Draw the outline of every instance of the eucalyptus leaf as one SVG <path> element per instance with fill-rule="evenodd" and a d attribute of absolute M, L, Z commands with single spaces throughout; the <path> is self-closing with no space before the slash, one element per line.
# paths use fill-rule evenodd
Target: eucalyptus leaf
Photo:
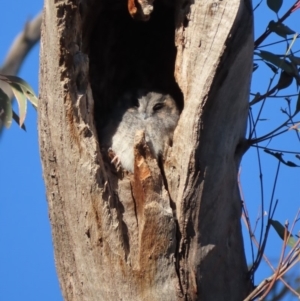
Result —
<path fill-rule="evenodd" d="M 9 128 L 11 126 L 12 120 L 12 115 L 13 115 L 12 111 L 12 107 L 11 102 L 7 94 L 0 88 L 0 117 L 4 124 L 6 128 Z"/>
<path fill-rule="evenodd" d="M 300 110 L 300 92 L 298 95 L 298 99 L 297 100 L 295 114 L 299 112 Z"/>
<path fill-rule="evenodd" d="M 287 26 L 281 23 L 273 21 L 270 21 L 268 28 L 269 26 L 270 31 L 274 32 L 278 35 L 285 38 L 288 34 L 289 35 L 295 34 L 295 31 L 294 31 Z"/>
<path fill-rule="evenodd" d="M 254 97 L 250 102 L 249 104 L 250 106 L 255 104 L 260 100 L 258 100 L 261 96 L 262 95 L 258 92 L 259 93 L 256 93 Z"/>
<path fill-rule="evenodd" d="M 296 243 L 296 241 L 293 236 L 279 221 L 275 220 L 271 220 L 269 221 L 281 239 L 284 240 L 285 232 L 286 230 L 286 235 L 288 239 L 287 240 L 287 245 L 291 246 L 289 247 L 294 247 Z M 289 235 L 289 239 L 288 237 Z"/>
<path fill-rule="evenodd" d="M 259 65 L 255 63 L 253 64 L 253 68 L 252 72 L 256 71 L 258 69 Z"/>
<path fill-rule="evenodd" d="M 283 1 L 284 0 L 267 0 L 267 4 L 270 9 L 276 13 L 278 13 L 282 5 Z"/>
<path fill-rule="evenodd" d="M 281 72 L 279 80 L 277 84 L 277 89 L 280 90 L 284 89 L 288 87 L 292 84 L 294 77 L 292 76 L 288 73 L 284 71 L 282 72 Z"/>
<path fill-rule="evenodd" d="M 300 65 L 300 57 L 295 56 L 292 54 L 291 54 L 288 56 L 292 63 L 294 63 L 296 65 Z"/>
<path fill-rule="evenodd" d="M 35 108 L 37 108 L 38 103 L 38 99 L 35 94 L 33 90 L 29 84 L 27 82 L 20 78 L 16 76 L 6 75 L 2 75 L 1 73 L 0 78 L 1 79 L 5 81 L 9 84 L 18 84 L 26 96 Z"/>
<path fill-rule="evenodd" d="M 27 102 L 26 97 L 22 89 L 18 84 L 10 82 L 9 84 L 11 87 L 14 94 L 16 98 L 18 103 L 19 109 L 20 120 L 19 125 L 22 126 L 24 122 L 26 116 L 27 108 Z"/>
<path fill-rule="evenodd" d="M 18 115 L 13 111 L 15 110 L 12 110 L 12 114 L 13 114 L 12 116 L 14 121 L 19 125 L 20 125 L 21 128 L 25 131 L 26 131 L 26 127 L 24 122 L 21 126 L 20 123 L 20 119 Z"/>
<path fill-rule="evenodd" d="M 276 74 L 278 72 L 278 68 L 272 64 L 268 62 L 264 61 L 267 66 Z"/>
<path fill-rule="evenodd" d="M 300 167 L 300 166 L 296 164 L 293 162 L 289 161 L 285 161 L 283 158 L 283 154 L 278 152 L 273 152 L 267 149 L 264 150 L 264 151 L 269 154 L 275 157 L 276 158 L 282 163 L 287 166 L 292 167 Z"/>
<path fill-rule="evenodd" d="M 261 49 L 260 53 L 257 53 L 262 59 L 271 63 L 274 65 L 290 74 L 293 74 L 293 69 L 290 64 L 287 60 L 283 59 L 279 56 L 267 51 L 262 51 Z"/>

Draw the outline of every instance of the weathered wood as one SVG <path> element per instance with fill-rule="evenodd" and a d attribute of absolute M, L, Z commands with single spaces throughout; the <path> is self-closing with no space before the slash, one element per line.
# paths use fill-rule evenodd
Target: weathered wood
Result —
<path fill-rule="evenodd" d="M 246 1 L 174 1 L 175 7 L 159 5 L 160 0 L 154 1 L 153 22 L 142 26 L 127 18 L 127 1 L 96 1 L 91 3 L 67 0 L 57 2 L 45 0 L 44 18 L 42 28 L 40 83 L 39 138 L 58 275 L 65 300 L 144 300 L 236 300 L 240 301 L 250 291 L 240 226 L 241 207 L 236 178 L 242 153 L 237 149 L 244 137 L 248 107 L 247 103 L 252 66 L 253 37 L 251 4 Z M 128 66 L 120 67 L 133 52 L 141 60 L 144 52 L 138 36 L 140 30 L 156 30 L 162 19 L 169 21 L 168 9 L 174 18 L 176 28 L 173 32 L 177 50 L 176 61 L 162 66 L 175 66 L 175 77 L 184 97 L 184 106 L 174 136 L 173 144 L 164 163 L 163 173 L 150 152 L 142 133 L 137 133 L 135 147 L 135 175 L 117 173 L 103 160 L 98 142 L 97 130 L 118 93 L 125 89 L 122 85 L 127 75 L 146 73 L 142 80 L 154 77 L 146 69 L 130 71 Z M 114 35 L 122 30 L 124 19 L 124 26 L 136 31 L 128 44 L 115 45 Z M 163 88 L 176 90 L 169 71 L 162 68 Z M 99 62 L 91 40 L 98 36 L 93 29 L 99 21 Z M 151 65 L 160 64 L 169 55 L 157 51 Z M 172 28 L 161 24 L 162 31 L 169 33 Z M 160 15 L 155 10 L 166 9 Z M 138 44 L 142 47 L 140 52 L 135 48 Z M 134 67 L 142 66 L 140 60 Z"/>

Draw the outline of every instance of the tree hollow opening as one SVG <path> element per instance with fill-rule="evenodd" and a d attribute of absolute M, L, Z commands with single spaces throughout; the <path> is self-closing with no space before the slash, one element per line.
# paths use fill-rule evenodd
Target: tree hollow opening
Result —
<path fill-rule="evenodd" d="M 95 20 L 89 41 L 90 78 L 95 104 L 95 119 L 98 131 L 107 123 L 107 119 L 116 104 L 117 101 L 125 92 L 140 89 L 145 89 L 151 91 L 158 90 L 172 95 L 178 104 L 179 109 L 182 110 L 183 104 L 183 97 L 174 77 L 174 70 L 176 54 L 176 49 L 174 40 L 175 32 L 175 10 L 173 6 L 159 1 L 154 1 L 154 9 L 151 15 L 150 20 L 146 22 L 135 20 L 129 14 L 126 0 L 119 0 L 115 1 L 107 0 L 98 5 L 97 10 L 91 19 Z"/>

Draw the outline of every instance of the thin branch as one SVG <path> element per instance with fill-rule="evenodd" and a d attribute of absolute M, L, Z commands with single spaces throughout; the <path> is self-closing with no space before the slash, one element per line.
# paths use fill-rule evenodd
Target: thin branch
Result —
<path fill-rule="evenodd" d="M 274 42 L 267 44 L 265 44 L 259 47 L 259 49 L 262 48 L 270 46 L 274 46 L 274 45 L 282 43 L 287 41 L 291 41 L 295 38 L 288 38 L 286 39 Z M 298 38 L 300 37 L 299 33 L 297 37 Z"/>
<path fill-rule="evenodd" d="M 253 242 L 256 246 L 259 251 L 259 244 L 255 237 L 254 233 L 249 227 L 248 229 L 248 224 L 245 220 L 246 217 L 245 217 L 243 213 L 243 219 L 248 230 L 251 236 Z M 300 295 L 284 280 L 285 279 L 281 276 L 277 278 L 283 283 L 285 287 L 297 296 Z M 264 254 L 263 253 L 263 258 L 265 261 L 269 266 L 272 270 L 274 275 L 276 270 L 268 259 L 266 255 Z M 299 239 L 295 246 L 291 251 L 291 255 L 287 255 L 289 256 L 285 259 L 285 262 L 290 261 L 289 260 L 289 259 L 297 249 L 298 246 L 300 242 L 300 240 Z M 299 216 L 300 210 L 299 210 L 296 216 L 297 217 Z M 295 218 L 294 224 L 296 223 L 296 219 Z M 246 205 L 245 203 L 243 204 Z M 242 207 L 245 208 L 244 206 Z M 287 263 L 283 263 L 285 264 Z"/>
<path fill-rule="evenodd" d="M 267 134 L 262 136 L 258 138 L 253 139 L 249 141 L 249 144 L 253 144 L 261 142 L 270 138 L 274 136 L 275 133 L 287 125 L 292 119 L 296 114 L 293 114 L 290 118 L 275 129 Z M 284 130 L 280 133 L 287 131 L 289 130 Z M 278 135 L 278 134 L 279 133 L 275 134 Z"/>
<path fill-rule="evenodd" d="M 300 250 L 296 250 L 293 255 L 292 261 L 282 266 L 281 267 L 278 274 L 277 275 L 273 274 L 273 275 L 265 279 L 244 299 L 244 301 L 248 301 L 253 300 L 259 296 L 268 286 L 271 281 L 275 278 L 277 277 L 277 279 L 282 277 L 283 275 L 287 273 L 287 271 L 291 269 L 299 260 L 298 257 L 299 259 Z M 294 289 L 293 292 L 294 293 L 299 297 L 300 296 Z"/>
<path fill-rule="evenodd" d="M 251 224 L 249 216 L 249 213 L 247 208 L 243 191 L 241 183 L 240 175 L 241 169 L 241 167 L 238 174 L 238 185 L 240 193 L 242 200 L 242 217 L 246 226 L 248 230 L 248 234 L 249 234 L 251 248 L 252 262 L 254 262 L 254 250 L 252 238 L 254 236 L 254 232 L 252 231 Z M 254 274 L 251 274 L 250 276 L 253 283 L 254 283 Z"/>
<path fill-rule="evenodd" d="M 268 98 L 281 98 L 279 99 L 291 97 L 296 97 L 300 94 L 296 93 L 298 94 L 283 95 L 276 95 L 278 94 L 274 95 L 269 95 Z M 256 93 L 250 93 L 250 95 L 255 97 L 256 95 Z"/>
<path fill-rule="evenodd" d="M 255 41 L 254 45 L 254 49 L 258 49 L 256 48 L 270 35 L 271 31 L 268 27 L 265 32 Z M 286 20 L 299 4 L 300 0 L 297 0 L 284 15 L 283 17 L 278 20 L 278 23 L 281 23 Z"/>
<path fill-rule="evenodd" d="M 298 240 L 291 250 L 290 251 L 286 257 L 286 261 L 287 263 L 290 259 L 290 258 L 295 250 L 299 247 L 300 242 L 299 238 Z M 293 231 L 299 217 L 300 213 L 300 208 L 299 208 L 297 213 L 292 224 L 290 231 L 290 235 L 292 235 L 292 231 Z M 288 240 L 290 237 L 289 235 Z"/>
<path fill-rule="evenodd" d="M 284 239 L 284 243 L 283 243 L 281 252 L 280 257 L 278 264 L 278 267 L 275 272 L 274 275 L 273 279 L 270 282 L 270 283 L 262 295 L 263 296 L 260 296 L 259 300 L 264 300 L 265 296 L 266 297 L 273 287 L 275 283 L 278 278 L 279 272 L 280 272 L 280 268 L 282 265 L 283 260 L 284 256 L 285 246 L 286 248 L 287 236 L 287 232 L 285 228 Z"/>
<path fill-rule="evenodd" d="M 256 127 L 258 122 L 263 109 L 266 101 L 266 98 L 264 98 L 261 105 L 257 116 L 255 121 L 253 121 L 253 130 L 250 134 L 250 139 L 251 139 L 253 135 L 255 130 L 256 130 Z M 276 74 L 274 74 L 272 78 L 271 78 L 267 89 L 267 93 L 269 90 L 270 92 L 271 86 L 276 76 Z"/>
<path fill-rule="evenodd" d="M 252 145 L 252 147 L 260 148 L 260 149 L 272 151 L 277 152 L 284 153 L 295 154 L 299 154 L 300 152 L 298 151 L 299 152 L 293 151 L 288 151 L 284 150 L 274 149 L 267 147 L 260 146 L 256 145 Z"/>
<path fill-rule="evenodd" d="M 255 6 L 255 9 L 254 7 L 253 12 L 259 7 L 262 2 L 262 0 Z"/>
<path fill-rule="evenodd" d="M 40 30 L 42 19 L 42 12 L 40 12 L 33 20 L 26 23 L 24 28 L 22 32 L 18 34 L 10 48 L 2 66 L 0 69 L 0 73 L 4 74 L 15 75 L 18 73 L 21 66 L 26 56 L 35 44 L 39 41 L 40 37 Z"/>
<path fill-rule="evenodd" d="M 40 39 L 41 32 L 42 12 L 40 12 L 34 19 L 26 23 L 24 28 L 22 32 L 18 34 L 11 46 L 5 59 L 0 69 L 0 74 L 13 75 L 17 75 L 24 60 L 32 48 Z M 13 93 L 11 89 L 7 87 L 5 83 L 0 82 L 0 89 L 1 87 L 11 100 L 13 97 Z M 15 120 L 18 120 L 18 116 L 13 110 L 13 115 Z M 0 121 L 0 135 L 1 135 L 3 127 L 1 120 Z"/>
<path fill-rule="evenodd" d="M 257 255 L 255 260 L 249 272 L 250 276 L 254 278 L 254 274 L 258 267 L 261 259 L 260 257 L 264 254 L 260 252 L 264 249 L 261 249 L 263 237 L 264 221 L 264 194 L 263 177 L 261 161 L 259 149 L 258 148 L 256 149 L 257 153 L 258 162 L 259 170 L 260 188 L 261 198 L 261 225 L 259 241 L 259 247 Z M 252 132 L 255 136 L 256 138 L 256 131 L 255 127 L 254 127 Z M 251 117 L 253 118 L 252 111 L 251 113 Z M 254 121 L 252 118 L 252 122 L 254 123 Z"/>

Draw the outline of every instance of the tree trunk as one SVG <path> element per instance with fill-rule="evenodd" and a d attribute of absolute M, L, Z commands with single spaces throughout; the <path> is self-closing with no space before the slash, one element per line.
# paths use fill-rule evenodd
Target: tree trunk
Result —
<path fill-rule="evenodd" d="M 40 147 L 50 215 L 57 270 L 63 294 L 65 300 L 91 301 L 126 300 L 210 300 L 242 300 L 249 292 L 251 285 L 247 272 L 240 221 L 241 202 L 237 185 L 237 172 L 242 155 L 248 108 L 249 87 L 252 69 L 253 38 L 252 27 L 252 10 L 250 0 L 201 1 L 197 0 L 156 0 L 149 22 L 133 20 L 128 11 L 126 0 L 79 1 L 73 0 L 56 1 L 45 0 L 44 18 L 42 28 L 40 83 L 39 128 Z M 142 136 L 135 142 L 135 174 L 115 172 L 101 152 L 98 135 L 117 99 L 125 90 L 141 86 L 162 89 L 175 96 L 181 110 L 180 120 L 174 134 L 173 142 L 161 166 L 155 160 Z"/>

